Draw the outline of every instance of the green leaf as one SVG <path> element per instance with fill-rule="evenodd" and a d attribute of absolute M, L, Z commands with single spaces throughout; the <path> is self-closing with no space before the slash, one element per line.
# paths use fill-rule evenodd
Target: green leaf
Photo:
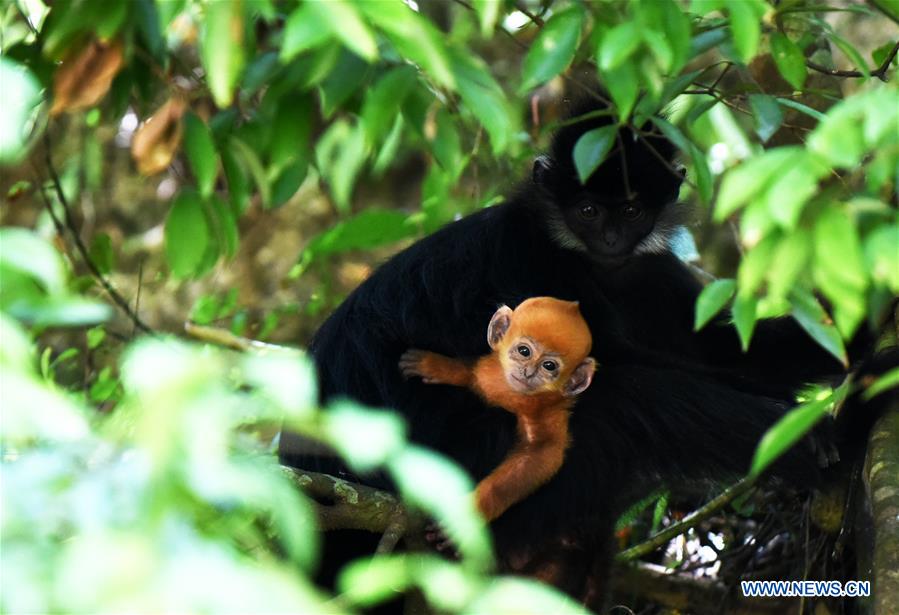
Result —
<path fill-rule="evenodd" d="M 431 148 L 436 160 L 444 170 L 456 175 L 462 171 L 462 158 L 461 141 L 452 116 L 446 109 L 441 109 L 436 116 L 436 130 L 433 138 L 430 143 Z"/>
<path fill-rule="evenodd" d="M 689 150 L 695 174 L 695 180 L 700 201 L 704 204 L 708 204 L 712 202 L 714 187 L 714 182 L 706 155 L 695 145 L 691 143 Z"/>
<path fill-rule="evenodd" d="M 351 125 L 344 120 L 333 123 L 324 136 L 319 139 L 316 148 L 316 159 L 319 170 L 329 184 L 330 192 L 338 209 L 345 214 L 349 211 L 350 201 L 356 178 L 364 163 L 368 152 L 364 132 L 361 125 Z"/>
<path fill-rule="evenodd" d="M 466 107 L 483 125 L 489 136 L 494 154 L 500 154 L 508 148 L 517 127 L 516 117 L 502 89 L 491 74 L 483 61 L 471 55 L 453 51 L 452 56 L 452 68 L 457 84 L 458 90 Z"/>
<path fill-rule="evenodd" d="M 271 207 L 275 208 L 280 206 L 287 202 L 299 189 L 307 175 L 308 165 L 305 161 L 290 164 L 279 174 L 272 184 L 272 200 Z"/>
<path fill-rule="evenodd" d="M 452 72 L 444 34 L 437 29 L 431 22 L 401 2 L 360 2 L 358 7 L 372 23 L 379 27 L 402 56 L 417 64 L 441 86 L 454 90 L 456 85 Z"/>
<path fill-rule="evenodd" d="M 218 159 L 212 137 L 208 127 L 202 120 L 193 113 L 188 113 L 185 118 L 185 128 L 184 145 L 187 156 L 197 180 L 198 187 L 202 196 L 207 197 L 213 192 L 218 171 Z"/>
<path fill-rule="evenodd" d="M 618 120 L 624 122 L 629 118 L 638 97 L 640 85 L 638 68 L 633 63 L 627 62 L 612 70 L 601 71 L 603 84 L 609 92 L 616 107 Z"/>
<path fill-rule="evenodd" d="M 378 58 L 378 47 L 372 32 L 360 16 L 356 7 L 345 0 L 329 0 L 325 2 L 312 2 L 308 3 L 314 12 L 318 13 L 320 20 L 344 45 L 366 61 L 371 62 Z"/>
<path fill-rule="evenodd" d="M 619 66 L 633 54 L 641 43 L 641 33 L 636 22 L 624 22 L 607 31 L 601 40 L 598 57 L 600 69 L 604 71 L 611 70 Z"/>
<path fill-rule="evenodd" d="M 257 186 L 262 203 L 264 207 L 268 208 L 271 203 L 271 189 L 263 166 L 256 152 L 248 145 L 240 139 L 236 137 L 231 137 L 228 142 L 228 147 L 233 155 L 237 160 L 242 162 L 244 167 L 250 172 Z"/>
<path fill-rule="evenodd" d="M 760 441 L 755 453 L 750 470 L 751 476 L 757 476 L 771 465 L 779 457 L 803 437 L 827 412 L 832 400 L 828 399 L 816 400 L 801 405 L 789 412 L 767 431 Z"/>
<path fill-rule="evenodd" d="M 798 111 L 819 121 L 823 120 L 826 116 L 824 114 L 808 106 L 793 100 L 784 98 L 776 98 L 777 102 L 781 105 Z"/>
<path fill-rule="evenodd" d="M 743 296 L 752 295 L 760 288 L 769 271 L 774 255 L 777 239 L 777 235 L 769 235 L 763 239 L 745 254 L 740 264 L 737 277 L 739 288 L 739 294 Z"/>
<path fill-rule="evenodd" d="M 65 290 L 65 270 L 62 258 L 58 252 L 48 243 L 40 238 L 32 231 L 16 227 L 0 228 L 0 266 L 19 271 L 35 280 L 51 295 L 62 295 Z"/>
<path fill-rule="evenodd" d="M 239 240 L 239 236 L 236 219 L 229 205 L 222 199 L 215 194 L 209 199 L 210 209 L 210 217 L 218 239 L 220 244 L 223 248 L 224 254 L 229 257 L 233 257 L 237 251 Z"/>
<path fill-rule="evenodd" d="M 465 560 L 470 561 L 473 567 L 482 570 L 489 568 L 492 562 L 489 535 L 475 508 L 474 500 L 471 496 L 474 487 L 468 475 L 455 463 L 429 450 L 410 445 L 397 455 L 392 456 L 388 462 L 391 477 L 405 500 L 422 509 L 435 519 L 454 543 Z"/>
<path fill-rule="evenodd" d="M 894 294 L 899 295 L 899 252 L 896 248 L 899 244 L 899 224 L 894 223 L 883 225 L 869 233 L 865 238 L 864 245 L 864 253 L 867 267 L 873 281 L 887 288 Z"/>
<path fill-rule="evenodd" d="M 578 5 L 573 5 L 555 14 L 548 20 L 531 46 L 523 62 L 522 73 L 522 83 L 519 91 L 524 92 L 553 78 L 566 68 L 574 58 L 580 33 L 584 20 L 583 9 Z"/>
<path fill-rule="evenodd" d="M 741 346 L 744 352 L 748 350 L 750 342 L 757 320 L 757 310 L 758 300 L 754 297 L 750 295 L 738 295 L 735 300 L 732 309 L 732 316 L 741 342 Z"/>
<path fill-rule="evenodd" d="M 808 263 L 812 250 L 812 238 L 810 232 L 805 229 L 797 229 L 796 231 L 782 236 L 775 246 L 770 268 L 767 275 L 768 283 L 768 295 L 778 300 L 787 298 L 793 288 L 794 283 L 807 269 Z"/>
<path fill-rule="evenodd" d="M 307 95 L 302 97 L 290 97 L 279 100 L 277 110 L 273 121 L 271 139 L 269 145 L 268 158 L 270 167 L 274 172 L 279 172 L 286 166 L 298 160 L 308 162 L 313 119 L 313 103 Z"/>
<path fill-rule="evenodd" d="M 669 74 L 677 74 L 685 64 L 690 55 L 691 45 L 691 24 L 689 18 L 673 0 L 661 0 L 656 3 L 661 6 L 663 17 L 662 24 L 667 42 L 670 46 L 672 53 L 672 59 L 669 69 Z"/>
<path fill-rule="evenodd" d="M 206 79 L 216 105 L 221 109 L 230 105 L 233 99 L 234 89 L 240 78 L 245 61 L 244 50 L 244 28 L 242 3 L 238 0 L 223 2 L 211 2 L 205 5 L 206 13 L 201 34 L 200 53 L 201 59 L 206 72 Z"/>
<path fill-rule="evenodd" d="M 106 331 L 101 325 L 87 330 L 86 335 L 87 345 L 89 349 L 93 350 L 99 347 L 106 337 Z"/>
<path fill-rule="evenodd" d="M 765 189 L 770 178 L 788 168 L 794 160 L 805 155 L 804 149 L 796 147 L 780 147 L 751 158 L 728 172 L 723 179 L 715 209 L 714 217 L 716 221 L 722 221 L 748 202 Z"/>
<path fill-rule="evenodd" d="M 704 327 L 708 322 L 722 310 L 734 295 L 736 288 L 736 282 L 731 279 L 721 279 L 712 282 L 705 286 L 697 299 L 695 309 L 695 314 L 694 331 L 698 331 Z"/>
<path fill-rule="evenodd" d="M 741 61 L 746 64 L 754 57 L 757 51 L 761 28 L 758 11 L 758 2 L 754 0 L 724 0 L 729 14 L 734 47 Z"/>
<path fill-rule="evenodd" d="M 870 68 L 862 55 L 853 45 L 843 38 L 839 36 L 831 30 L 827 33 L 827 37 L 846 55 L 859 71 L 863 73 L 866 77 L 870 76 Z"/>
<path fill-rule="evenodd" d="M 771 34 L 770 41 L 772 56 L 779 71 L 786 81 L 798 90 L 802 88 L 808 75 L 804 55 L 798 45 L 793 42 L 785 35 L 776 32 Z"/>
<path fill-rule="evenodd" d="M 615 143 L 618 128 L 615 124 L 590 130 L 580 137 L 575 145 L 573 152 L 574 163 L 581 183 L 585 184 L 592 174 L 606 158 Z"/>
<path fill-rule="evenodd" d="M 38 81 L 26 67 L 0 56 L 0 81 L 3 85 L 3 111 L 0 115 L 0 164 L 16 164 L 21 161 L 27 151 L 30 136 L 41 100 L 41 87 Z"/>
<path fill-rule="evenodd" d="M 328 439 L 355 472 L 370 472 L 401 452 L 405 444 L 406 435 L 404 423 L 397 414 L 392 412 L 368 410 L 349 400 L 331 404 L 324 416 L 324 431 Z"/>
<path fill-rule="evenodd" d="M 416 72 L 413 67 L 407 65 L 394 68 L 383 75 L 367 92 L 361 114 L 362 122 L 369 144 L 374 145 L 380 142 L 392 127 L 404 101 L 408 93 L 416 81 Z"/>
<path fill-rule="evenodd" d="M 238 156 L 233 151 L 230 142 L 222 149 L 221 154 L 223 169 L 227 183 L 229 196 L 232 210 L 236 216 L 241 215 L 245 210 L 249 202 L 250 190 L 248 178 L 242 166 L 238 160 Z"/>
<path fill-rule="evenodd" d="M 779 129 L 783 121 L 783 113 L 775 98 L 768 95 L 754 94 L 749 96 L 749 100 L 755 122 L 755 130 L 762 142 L 767 142 Z"/>
<path fill-rule="evenodd" d="M 110 236 L 105 233 L 98 233 L 92 240 L 89 250 L 89 255 L 91 260 L 102 274 L 109 274 L 113 269 L 115 265 L 115 257 Z"/>
<path fill-rule="evenodd" d="M 837 327 L 845 338 L 849 338 L 856 328 L 863 321 L 866 311 L 866 303 L 865 294 L 868 283 L 858 233 L 851 219 L 844 210 L 831 206 L 820 213 L 815 224 L 815 246 L 814 277 L 817 285 L 833 304 L 834 317 Z"/>
<path fill-rule="evenodd" d="M 848 358 L 844 344 L 840 334 L 834 326 L 828 322 L 828 317 L 815 298 L 811 293 L 794 290 L 790 295 L 793 316 L 800 325 L 819 345 L 830 353 L 841 362 L 844 366 L 848 366 Z"/>
<path fill-rule="evenodd" d="M 280 54 L 281 61 L 285 63 L 304 51 L 321 46 L 333 38 L 333 32 L 326 22 L 323 13 L 315 8 L 315 2 L 305 2 L 291 12 L 284 25 L 283 38 Z"/>
<path fill-rule="evenodd" d="M 292 278 L 298 276 L 315 260 L 323 256 L 353 250 L 368 249 L 393 243 L 416 234 L 417 228 L 408 221 L 408 216 L 400 211 L 369 208 L 338 223 L 314 238 L 308 243 L 302 253 L 298 264 L 291 273 Z"/>
<path fill-rule="evenodd" d="M 822 164 L 812 156 L 804 153 L 792 159 L 785 172 L 770 184 L 761 200 L 764 204 L 764 208 L 778 225 L 785 229 L 790 231 L 796 228 L 805 205 L 818 191 L 818 180 L 829 173 L 829 168 Z"/>
<path fill-rule="evenodd" d="M 882 375 L 873 383 L 866 388 L 863 394 L 864 400 L 869 400 L 876 396 L 899 386 L 899 367 L 895 367 Z"/>
<path fill-rule="evenodd" d="M 362 84 L 368 75 L 369 65 L 357 56 L 348 52 L 343 52 L 331 73 L 320 84 L 321 109 L 322 115 L 326 118 L 330 118 L 341 105 L 362 90 Z"/>
<path fill-rule="evenodd" d="M 893 42 L 888 42 L 871 52 L 871 57 L 877 67 L 883 64 L 891 52 L 896 43 Z M 897 2 L 897 8 L 899 8 L 899 2 Z"/>
<path fill-rule="evenodd" d="M 175 198 L 165 224 L 165 252 L 168 263 L 174 275 L 179 278 L 189 277 L 199 269 L 210 240 L 210 231 L 200 195 L 192 190 L 184 190 Z"/>
<path fill-rule="evenodd" d="M 530 579 L 511 577 L 503 577 L 493 581 L 489 585 L 465 611 L 473 613 L 516 613 L 522 615 L 530 614 L 581 615 L 586 611 L 582 605 L 549 586 Z"/>
<path fill-rule="evenodd" d="M 488 37 L 492 34 L 502 8 L 502 0 L 473 0 L 472 5 L 478 14 L 481 36 Z"/>

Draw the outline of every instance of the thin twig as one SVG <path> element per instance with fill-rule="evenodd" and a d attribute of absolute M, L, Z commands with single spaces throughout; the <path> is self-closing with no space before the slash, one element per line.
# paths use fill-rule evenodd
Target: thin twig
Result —
<path fill-rule="evenodd" d="M 859 78 L 869 76 L 876 77 L 884 82 L 888 81 L 886 74 L 893 61 L 899 52 L 899 41 L 893 47 L 890 52 L 878 68 L 868 73 L 857 70 L 841 70 L 829 69 L 822 65 L 810 61 L 806 61 L 807 67 L 820 73 L 832 76 L 850 78 Z"/>
<path fill-rule="evenodd" d="M 616 561 L 622 562 L 635 560 L 640 557 L 649 553 L 664 545 L 675 537 L 684 533 L 706 519 L 732 501 L 747 492 L 754 484 L 755 478 L 743 478 L 703 506 L 685 517 L 679 522 L 674 523 L 643 542 L 619 553 L 616 557 Z"/>
<path fill-rule="evenodd" d="M 682 175 L 678 169 L 667 160 L 665 158 L 649 141 L 642 133 L 642 132 L 632 125 L 629 125 L 634 133 L 643 143 L 651 154 L 660 161 L 667 170 L 674 176 L 680 179 L 689 186 L 695 190 L 698 189 L 695 183 Z"/>
<path fill-rule="evenodd" d="M 90 257 L 89 252 L 78 232 L 70 206 L 62 188 L 61 182 L 52 160 L 52 145 L 49 132 L 45 132 L 44 138 L 45 150 L 45 161 L 57 198 L 64 211 L 65 225 L 72 237 L 77 251 L 94 278 L 100 283 L 102 287 L 113 301 L 132 321 L 135 327 L 146 333 L 153 333 L 152 329 L 133 311 L 128 303 L 109 282 Z M 53 209 L 41 186 L 39 190 L 49 209 Z"/>

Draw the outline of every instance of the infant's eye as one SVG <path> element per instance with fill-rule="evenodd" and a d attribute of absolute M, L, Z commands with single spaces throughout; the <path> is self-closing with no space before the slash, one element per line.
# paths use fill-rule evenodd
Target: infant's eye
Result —
<path fill-rule="evenodd" d="M 586 219 L 591 219 L 596 217 L 597 213 L 596 206 L 588 204 L 581 207 L 579 211 L 581 216 Z"/>
<path fill-rule="evenodd" d="M 554 372 L 557 368 L 557 364 L 553 361 L 545 361 L 541 364 L 543 368 L 550 372 Z"/>
<path fill-rule="evenodd" d="M 525 357 L 529 357 L 530 355 L 530 350 L 527 346 L 523 345 L 520 345 L 517 349 L 518 353 L 522 356 Z"/>

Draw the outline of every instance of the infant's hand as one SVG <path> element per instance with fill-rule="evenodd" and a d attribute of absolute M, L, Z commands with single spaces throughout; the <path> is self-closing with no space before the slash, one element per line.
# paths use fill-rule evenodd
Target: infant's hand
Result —
<path fill-rule="evenodd" d="M 399 363 L 399 368 L 404 377 L 409 378 L 416 376 L 421 377 L 424 383 L 439 383 L 434 374 L 430 364 L 433 353 L 417 349 L 409 349 L 401 357 Z"/>

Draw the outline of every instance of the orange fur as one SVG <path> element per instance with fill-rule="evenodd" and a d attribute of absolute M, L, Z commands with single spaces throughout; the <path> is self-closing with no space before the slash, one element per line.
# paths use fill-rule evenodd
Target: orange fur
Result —
<path fill-rule="evenodd" d="M 494 321 L 505 316 L 507 328 L 493 344 L 493 352 L 471 364 L 426 351 L 410 350 L 401 357 L 400 367 L 405 375 L 419 375 L 428 383 L 469 387 L 489 404 L 503 408 L 517 416 L 518 441 L 503 462 L 477 485 L 475 496 L 478 508 L 487 520 L 493 520 L 554 476 L 561 466 L 569 443 L 568 416 L 575 397 L 567 389 L 576 370 L 584 369 L 587 376 L 579 391 L 588 386 L 593 373 L 593 361 L 588 356 L 592 342 L 589 329 L 580 314 L 577 304 L 546 297 L 527 299 L 514 312 L 502 307 L 491 321 L 488 337 L 493 334 Z M 515 363 L 525 363 L 526 359 L 515 355 L 515 346 L 523 340 L 529 344 L 529 352 L 539 353 L 530 360 L 539 363 L 532 374 L 538 373 L 541 361 L 549 357 L 559 364 L 558 375 L 550 381 L 522 391 L 511 386 L 508 374 L 524 374 L 528 371 Z"/>

